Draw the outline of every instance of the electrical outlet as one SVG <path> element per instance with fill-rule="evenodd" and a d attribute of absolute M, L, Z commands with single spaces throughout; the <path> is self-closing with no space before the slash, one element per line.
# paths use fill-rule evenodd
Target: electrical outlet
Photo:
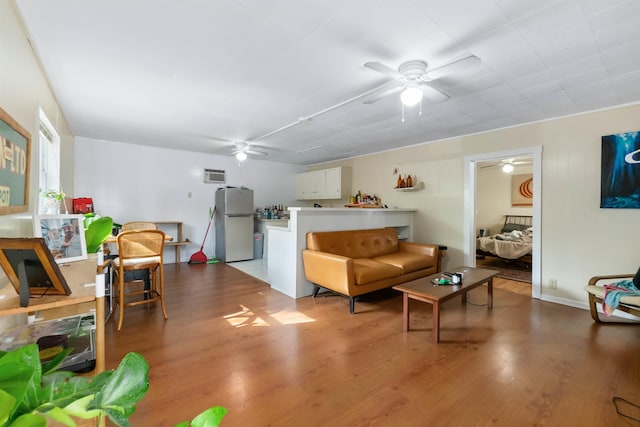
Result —
<path fill-rule="evenodd" d="M 557 280 L 555 279 L 549 279 L 549 288 L 553 289 L 557 289 Z"/>

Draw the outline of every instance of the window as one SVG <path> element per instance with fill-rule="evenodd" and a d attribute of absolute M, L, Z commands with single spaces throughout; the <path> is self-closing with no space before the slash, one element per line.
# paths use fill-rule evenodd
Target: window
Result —
<path fill-rule="evenodd" d="M 42 192 L 52 190 L 57 191 L 61 191 L 60 176 L 60 139 L 58 134 L 42 110 L 40 110 L 39 119 L 39 186 L 40 194 L 38 206 L 39 213 L 44 213 L 46 209 Z"/>

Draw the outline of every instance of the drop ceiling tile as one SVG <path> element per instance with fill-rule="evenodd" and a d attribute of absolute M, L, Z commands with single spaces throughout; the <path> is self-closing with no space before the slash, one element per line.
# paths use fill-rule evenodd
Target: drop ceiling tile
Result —
<path fill-rule="evenodd" d="M 415 2 L 416 8 L 420 9 L 424 15 L 428 17 L 457 41 L 471 40 L 479 34 L 481 34 L 489 28 L 494 28 L 499 22 L 503 22 L 505 19 L 503 12 L 492 0 L 480 0 L 463 2 L 456 0 L 446 2 Z"/>
<path fill-rule="evenodd" d="M 520 78 L 510 80 L 509 85 L 516 90 L 521 92 L 526 90 L 532 88 L 540 87 L 556 80 L 554 76 L 547 70 L 543 70 L 543 71 Z"/>
<path fill-rule="evenodd" d="M 600 34 L 603 32 L 609 32 L 614 31 L 618 28 L 630 25 L 636 25 L 640 19 L 640 2 L 632 0 L 622 1 L 613 1 L 600 2 L 604 5 L 611 6 L 591 15 L 588 19 L 589 23 L 593 29 L 595 34 Z"/>

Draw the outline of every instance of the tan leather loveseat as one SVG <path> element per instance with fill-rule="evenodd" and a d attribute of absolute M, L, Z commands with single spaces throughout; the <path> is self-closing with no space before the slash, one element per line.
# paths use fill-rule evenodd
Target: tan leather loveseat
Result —
<path fill-rule="evenodd" d="M 374 291 L 430 275 L 438 272 L 438 245 L 422 244 L 398 241 L 396 229 L 392 228 L 318 232 L 306 233 L 307 247 L 303 252 L 304 269 L 306 278 L 315 285 L 313 294 L 314 298 L 322 287 L 350 297 L 350 313 L 354 313 L 355 297 Z"/>

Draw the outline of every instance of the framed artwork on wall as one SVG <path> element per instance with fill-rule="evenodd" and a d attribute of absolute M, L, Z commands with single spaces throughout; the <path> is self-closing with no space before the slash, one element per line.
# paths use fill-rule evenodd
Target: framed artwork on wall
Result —
<path fill-rule="evenodd" d="M 512 207 L 533 207 L 533 174 L 521 174 L 519 175 L 512 175 L 511 180 L 511 197 Z"/>
<path fill-rule="evenodd" d="M 62 263 L 80 260 L 87 259 L 87 251 L 84 230 L 83 219 L 84 215 L 63 214 L 58 215 L 40 215 L 35 217 L 34 224 L 34 232 L 36 236 L 43 237 L 46 245 L 52 253 L 54 258 L 57 263 Z"/>
<path fill-rule="evenodd" d="M 636 209 L 640 208 L 640 131 L 602 136 L 601 173 L 601 195 L 600 208 L 619 208 Z"/>
<path fill-rule="evenodd" d="M 29 191 L 29 173 L 30 155 L 31 135 L 2 109 L 0 107 L 0 143 L 1 147 L 0 158 L 0 215 L 24 212 L 28 211 Z"/>

